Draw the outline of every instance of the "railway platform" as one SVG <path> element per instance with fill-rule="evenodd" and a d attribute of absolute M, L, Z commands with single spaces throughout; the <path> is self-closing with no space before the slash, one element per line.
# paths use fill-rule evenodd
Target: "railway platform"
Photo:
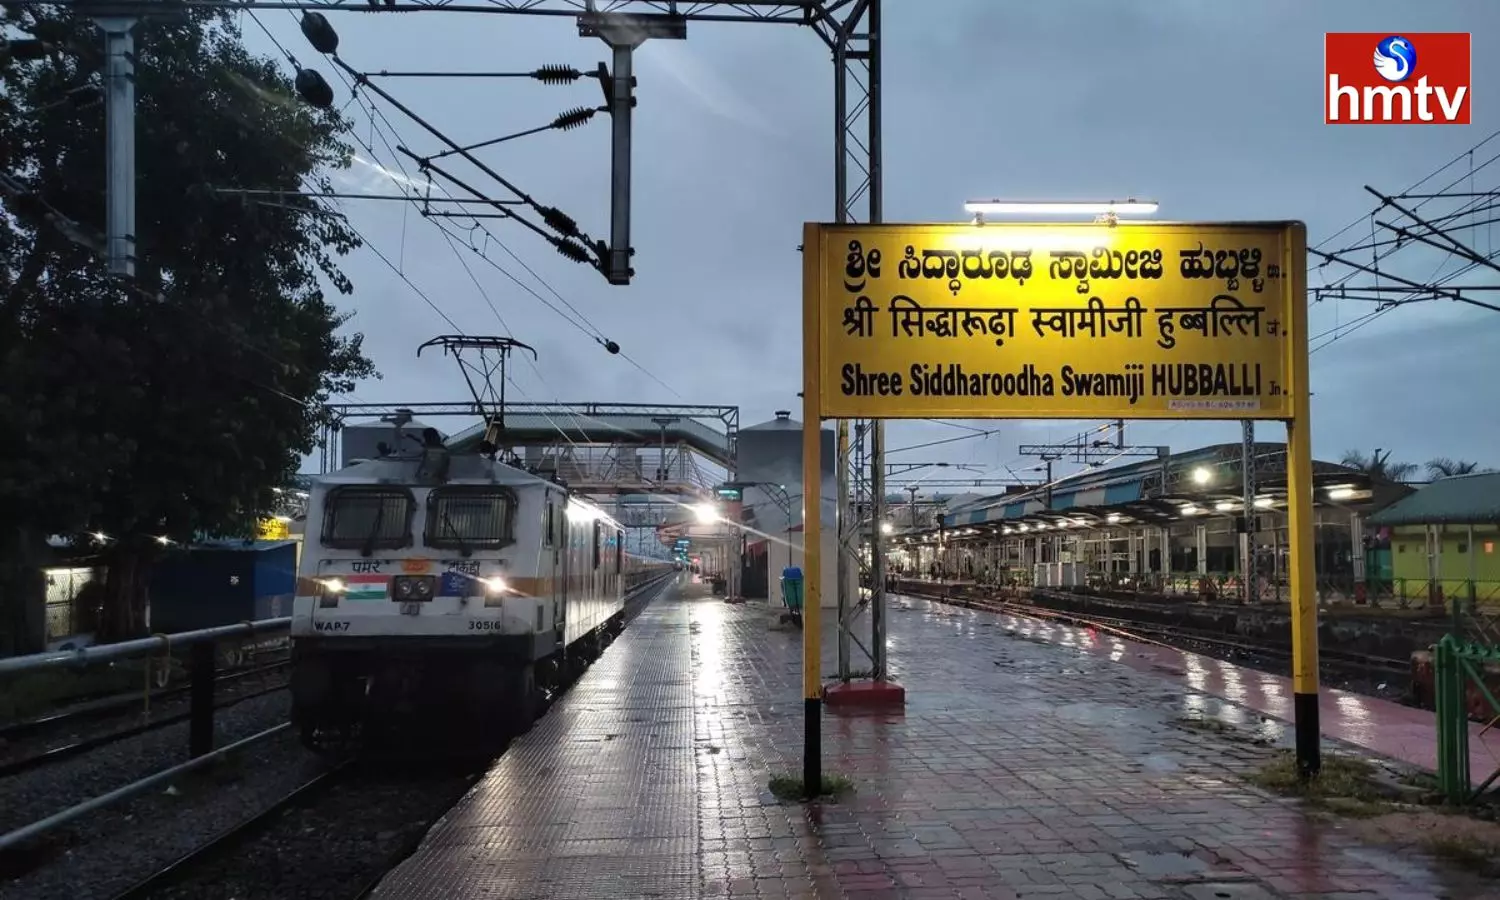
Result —
<path fill-rule="evenodd" d="M 1085 631 L 895 596 L 889 619 L 893 673 L 908 689 L 904 712 L 825 715 L 825 770 L 851 778 L 854 791 L 835 803 L 781 803 L 767 787 L 771 775 L 801 772 L 800 632 L 777 625 L 774 607 L 728 604 L 685 580 L 652 604 L 543 720 L 513 745 L 373 894 L 377 900 L 500 898 L 846 898 L 850 900 L 1055 897 L 1088 900 L 1255 900 L 1320 897 L 1335 900 L 1486 896 L 1455 884 L 1434 859 L 1366 842 L 1293 801 L 1263 793 L 1244 780 L 1267 758 L 1264 747 L 1216 729 L 1184 728 L 1184 716 L 1220 715 L 1258 727 L 1254 710 L 1211 695 L 1214 683 L 1140 662 L 1137 646 Z M 831 667 L 835 645 L 829 634 L 824 663 Z"/>

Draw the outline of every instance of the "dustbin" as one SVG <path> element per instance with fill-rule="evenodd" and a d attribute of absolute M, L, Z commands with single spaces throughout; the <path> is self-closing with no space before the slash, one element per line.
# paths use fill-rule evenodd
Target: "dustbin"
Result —
<path fill-rule="evenodd" d="M 782 596 L 787 612 L 780 617 L 782 622 L 793 622 L 801 626 L 804 595 L 804 584 L 802 570 L 798 567 L 790 566 L 783 569 L 781 581 Z"/>

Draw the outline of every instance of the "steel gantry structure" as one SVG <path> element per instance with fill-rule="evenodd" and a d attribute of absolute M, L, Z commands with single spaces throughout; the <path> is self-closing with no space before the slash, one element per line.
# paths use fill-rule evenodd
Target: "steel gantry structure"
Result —
<path fill-rule="evenodd" d="M 881 108 L 881 0 L 557 0 L 241 0 L 9 0 L 12 5 L 69 7 L 96 20 L 105 33 L 108 164 L 107 257 L 111 273 L 128 276 L 134 270 L 134 51 L 131 30 L 139 16 L 186 7 L 358 12 L 365 14 L 434 12 L 541 16 L 574 19 L 581 36 L 600 38 L 614 50 L 623 42 L 633 47 L 652 35 L 682 39 L 690 22 L 800 25 L 813 30 L 831 51 L 834 80 L 834 221 L 878 223 L 883 219 Z M 852 680 L 847 651 L 856 617 L 869 606 L 871 678 L 882 681 L 887 672 L 885 622 L 885 548 L 880 526 L 885 517 L 884 422 L 877 420 L 841 421 L 837 422 L 838 543 L 841 549 L 838 570 L 838 630 L 840 645 L 840 679 Z M 855 602 L 861 541 L 869 543 L 869 603 Z M 617 152 L 623 139 L 628 160 L 629 130 L 617 125 L 613 136 Z M 617 197 L 621 178 L 617 154 L 614 176 Z M 618 215 L 612 211 L 612 233 L 619 234 Z M 628 193 L 629 171 L 622 173 Z"/>

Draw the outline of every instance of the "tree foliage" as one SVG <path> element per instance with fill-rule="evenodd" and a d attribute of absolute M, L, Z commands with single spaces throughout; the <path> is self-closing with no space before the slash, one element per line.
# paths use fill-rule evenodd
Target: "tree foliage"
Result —
<path fill-rule="evenodd" d="M 1432 480 L 1491 471 L 1481 467 L 1479 463 L 1474 461 L 1458 460 L 1445 457 L 1436 457 L 1425 464 L 1429 476 Z"/>
<path fill-rule="evenodd" d="M 23 196 L 0 196 L 0 406 L 0 420 L 12 426 L 0 469 L 0 506 L 16 518 L 0 523 L 11 546 L 47 534 L 105 533 L 109 571 L 106 632 L 128 632 L 139 628 L 141 576 L 159 537 L 244 534 L 273 502 L 273 491 L 309 451 L 325 415 L 320 401 L 374 374 L 357 334 L 347 336 L 323 285 L 348 295 L 353 289 L 334 259 L 358 246 L 358 237 L 341 218 L 294 194 L 331 188 L 325 173 L 349 166 L 345 121 L 302 105 L 277 61 L 248 54 L 231 19 L 217 11 L 189 10 L 154 16 L 137 27 L 137 205 L 138 277 L 131 287 L 109 281 L 95 255 L 56 226 L 59 214 L 89 233 L 103 233 L 105 145 L 103 106 L 60 102 L 71 88 L 98 82 L 104 63 L 102 38 L 91 22 L 54 7 L 7 11 L 7 25 L 48 41 L 55 49 L 42 61 L 0 63 L 0 173 L 27 187 Z M 224 193 L 223 188 L 287 191 L 286 197 L 257 198 Z"/>
<path fill-rule="evenodd" d="M 1414 463 L 1390 461 L 1390 451 L 1376 450 L 1367 455 L 1361 451 L 1355 450 L 1347 451 L 1340 460 L 1342 464 L 1374 477 L 1396 482 L 1408 479 L 1419 469 Z"/>

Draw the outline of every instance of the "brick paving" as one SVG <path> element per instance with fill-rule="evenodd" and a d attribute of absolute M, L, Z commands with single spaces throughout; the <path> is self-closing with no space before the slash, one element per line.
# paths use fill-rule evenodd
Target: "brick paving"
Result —
<path fill-rule="evenodd" d="M 898 714 L 825 716 L 825 767 L 853 779 L 856 791 L 839 803 L 779 804 L 766 788 L 770 774 L 801 772 L 800 632 L 774 629 L 775 612 L 762 605 L 726 605 L 693 586 L 655 601 L 557 706 L 509 751 L 375 892 L 376 899 L 840 898 L 844 900 L 1070 898 L 1082 900 L 1260 900 L 1291 897 L 1376 900 L 1474 896 L 1449 890 L 1427 861 L 1365 846 L 1303 813 L 1297 804 L 1250 789 L 1237 777 L 1263 762 L 1264 751 L 1227 735 L 1180 727 L 1179 716 L 1196 702 L 1180 685 L 1070 646 L 1027 639 L 995 615 L 905 599 L 889 616 L 893 673 L 909 690 L 906 710 Z M 823 656 L 832 670 L 831 634 Z"/>

